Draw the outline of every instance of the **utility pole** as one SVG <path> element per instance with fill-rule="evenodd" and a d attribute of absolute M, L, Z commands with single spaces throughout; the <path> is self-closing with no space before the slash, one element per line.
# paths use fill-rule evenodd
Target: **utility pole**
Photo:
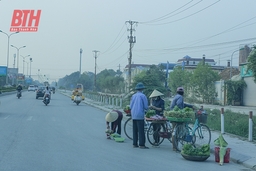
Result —
<path fill-rule="evenodd" d="M 92 51 L 94 52 L 95 64 L 95 70 L 94 83 L 94 89 L 96 92 L 96 63 L 97 53 L 100 52 L 96 50 Z"/>
<path fill-rule="evenodd" d="M 136 38 L 137 37 L 133 36 L 133 31 L 135 31 L 134 26 L 133 28 L 134 24 L 135 24 L 139 23 L 135 21 L 126 21 L 126 25 L 127 23 L 130 24 L 130 29 L 127 29 L 127 31 L 130 31 L 130 36 L 128 36 L 128 41 L 130 45 L 129 50 L 129 56 L 128 60 L 129 64 L 128 77 L 128 87 L 130 91 L 131 81 L 131 66 L 132 56 L 132 52 L 133 44 L 136 43 Z"/>
<path fill-rule="evenodd" d="M 118 66 L 120 72 L 120 66 L 121 68 L 120 64 Z"/>
<path fill-rule="evenodd" d="M 83 51 L 81 47 L 80 49 L 80 63 L 79 74 L 80 72 L 79 78 L 81 75 L 81 61 L 82 53 Z"/>

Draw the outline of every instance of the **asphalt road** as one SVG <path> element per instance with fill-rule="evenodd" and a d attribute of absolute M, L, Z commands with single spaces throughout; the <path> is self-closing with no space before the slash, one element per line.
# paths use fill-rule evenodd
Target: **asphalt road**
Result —
<path fill-rule="evenodd" d="M 0 97 L 1 104 L 0 109 L 0 171 L 102 171 L 123 171 L 166 170 L 192 170 L 223 171 L 230 170 L 235 171 L 248 170 L 241 165 L 231 162 L 220 166 L 216 163 L 213 154 L 204 162 L 195 162 L 184 160 L 180 154 L 172 151 L 172 146 L 168 140 L 164 141 L 159 148 L 142 149 L 132 148 L 132 141 L 127 139 L 122 143 L 118 143 L 113 140 L 107 140 L 104 132 L 106 128 L 104 119 L 107 112 L 105 112 L 82 103 L 78 106 L 71 101 L 68 97 L 61 94 L 56 93 L 52 95 L 52 99 L 48 107 L 43 104 L 42 99 L 36 100 L 34 92 L 23 92 L 22 99 L 17 99 L 14 94 L 3 96 Z"/>

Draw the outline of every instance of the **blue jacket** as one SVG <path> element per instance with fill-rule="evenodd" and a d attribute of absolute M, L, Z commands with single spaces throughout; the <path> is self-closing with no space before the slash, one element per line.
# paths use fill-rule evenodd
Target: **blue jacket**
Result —
<path fill-rule="evenodd" d="M 170 110 L 173 110 L 176 105 L 181 109 L 185 108 L 186 107 L 192 108 L 193 106 L 189 104 L 184 103 L 184 99 L 182 95 L 178 94 L 176 94 L 172 101 L 170 108 Z"/>
<path fill-rule="evenodd" d="M 141 92 L 139 91 L 133 95 L 131 99 L 130 105 L 131 111 L 131 115 L 133 120 L 144 120 L 145 114 L 145 112 L 148 108 L 148 102 L 147 97 Z"/>

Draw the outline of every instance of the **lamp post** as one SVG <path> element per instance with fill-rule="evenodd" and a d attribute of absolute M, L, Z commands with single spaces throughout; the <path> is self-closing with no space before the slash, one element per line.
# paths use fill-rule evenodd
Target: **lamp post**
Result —
<path fill-rule="evenodd" d="M 25 58 L 29 57 L 30 55 L 25 56 L 25 57 L 21 55 L 20 55 L 23 59 L 23 76 L 24 74 L 24 68 Z"/>
<path fill-rule="evenodd" d="M 245 48 L 241 48 L 239 49 L 234 51 L 231 56 L 230 65 L 230 79 L 231 81 L 232 73 L 232 61 L 234 53 L 244 49 Z"/>
<path fill-rule="evenodd" d="M 27 72 L 26 76 L 28 76 L 28 71 L 29 65 L 28 67 L 29 62 L 25 61 L 27 65 Z"/>
<path fill-rule="evenodd" d="M 1 33 L 5 34 L 8 38 L 7 54 L 7 67 L 6 80 L 6 86 L 8 83 L 8 72 L 9 58 L 9 47 L 10 45 L 9 44 L 11 35 L 19 33 L 20 32 L 17 32 L 9 34 L 6 33 L 1 30 L 0 29 L 0 33 Z"/>
<path fill-rule="evenodd" d="M 31 57 L 30 59 L 30 76 L 29 76 L 31 79 L 31 63 L 33 62 Z"/>
<path fill-rule="evenodd" d="M 25 48 L 26 46 L 19 47 L 19 48 L 13 45 L 10 46 L 12 47 L 16 49 L 17 49 L 17 68 L 19 74 L 19 51 L 21 48 Z M 15 68 L 15 67 L 14 66 L 14 68 Z"/>

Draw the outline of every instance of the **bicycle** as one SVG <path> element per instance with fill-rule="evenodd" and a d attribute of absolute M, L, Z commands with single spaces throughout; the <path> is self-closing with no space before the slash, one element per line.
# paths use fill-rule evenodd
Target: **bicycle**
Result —
<path fill-rule="evenodd" d="M 205 111 L 198 110 L 195 114 L 195 121 L 193 127 L 194 128 L 189 127 L 189 122 L 185 122 L 177 124 L 174 130 L 174 144 L 177 150 L 180 151 L 181 151 L 183 145 L 187 143 L 189 143 L 193 145 L 194 147 L 201 146 L 205 144 L 209 144 L 211 140 L 211 132 L 208 126 L 206 125 L 205 124 L 207 120 L 207 115 L 205 112 Z"/>
<path fill-rule="evenodd" d="M 150 123 L 149 127 L 147 131 L 147 138 L 149 143 L 153 146 L 158 146 L 165 140 L 163 139 L 168 139 L 171 143 L 172 141 L 172 135 L 173 129 L 171 123 L 165 118 L 161 120 L 155 120 L 149 119 L 147 120 L 151 122 Z"/>

